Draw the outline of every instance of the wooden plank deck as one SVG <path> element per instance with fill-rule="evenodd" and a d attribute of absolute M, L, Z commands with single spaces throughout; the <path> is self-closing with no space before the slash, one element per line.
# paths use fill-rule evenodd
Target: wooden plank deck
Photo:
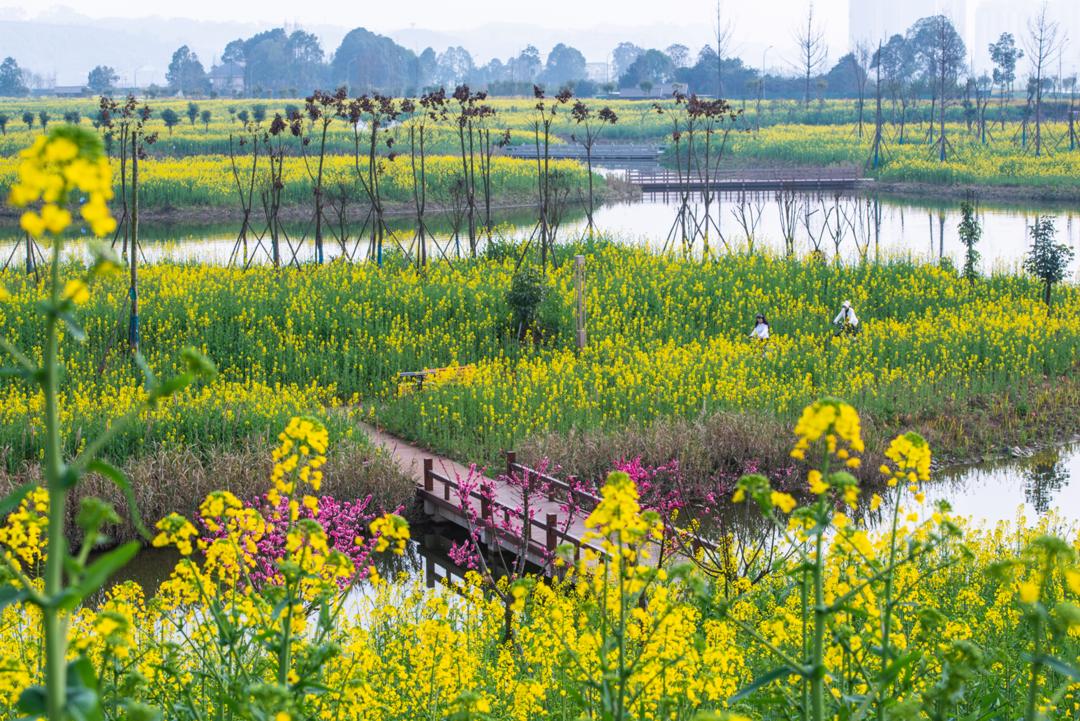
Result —
<path fill-rule="evenodd" d="M 622 179 L 630 185 L 637 186 L 644 193 L 676 192 L 680 191 L 697 192 L 704 190 L 757 192 L 771 190 L 813 191 L 818 190 L 854 190 L 864 182 L 858 168 L 838 168 L 747 169 L 725 170 L 705 178 L 695 173 L 680 175 L 677 171 L 629 169 Z"/>
<path fill-rule="evenodd" d="M 591 152 L 594 165 L 601 164 L 605 161 L 657 161 L 662 153 L 662 148 L 657 145 L 612 144 L 595 144 Z M 549 159 L 569 159 L 586 161 L 586 151 L 580 144 L 574 143 L 550 145 L 547 152 Z M 518 145 L 507 147 L 503 153 L 509 157 L 521 159 L 536 159 L 538 155 L 536 145 Z M 542 147 L 540 151 L 542 157 L 543 151 Z"/>
<path fill-rule="evenodd" d="M 507 482 L 507 475 L 528 476 L 537 490 L 530 494 L 531 516 L 529 546 L 529 561 L 539 566 L 546 566 L 553 550 L 564 542 L 575 546 L 578 554 L 585 548 L 601 553 L 600 545 L 585 542 L 585 518 L 600 498 L 573 490 L 563 481 L 517 464 L 512 454 L 508 454 L 508 467 L 495 478 L 447 458 L 437 456 L 371 426 L 362 425 L 374 445 L 384 448 L 395 459 L 403 471 L 413 479 L 426 514 L 438 520 L 451 522 L 469 531 L 471 523 L 461 509 L 464 495 L 460 487 L 462 481 L 468 480 L 476 485 L 469 495 L 470 503 L 485 526 L 496 528 L 495 534 L 482 533 L 486 544 L 498 543 L 510 551 L 521 547 L 521 539 L 498 529 L 508 525 L 521 528 L 522 489 Z M 566 498 L 572 491 L 575 495 L 575 503 L 582 508 L 575 514 L 568 514 Z M 493 489 L 490 500 L 482 497 L 478 489 L 483 484 Z"/>
<path fill-rule="evenodd" d="M 494 478 L 450 459 L 437 456 L 373 427 L 362 424 L 363 429 L 375 445 L 387 451 L 416 484 L 416 492 L 426 514 L 435 519 L 452 523 L 470 532 L 474 526 L 480 531 L 480 540 L 490 548 L 498 546 L 514 553 L 525 546 L 527 559 L 550 576 L 557 571 L 551 564 L 556 547 L 567 543 L 575 548 L 575 560 L 585 549 L 600 555 L 604 553 L 598 541 L 586 541 L 585 519 L 601 499 L 595 494 L 575 488 L 563 480 L 520 464 L 513 453 L 508 453 L 506 468 Z M 683 550 L 702 547 L 716 550 L 710 541 L 680 531 L 678 543 Z M 529 496 L 531 522 L 524 524 L 522 479 L 533 489 Z M 466 495 L 475 517 L 470 519 L 462 509 Z M 528 543 L 524 545 L 522 531 L 526 526 L 529 530 Z M 491 489 L 487 495 L 478 492 L 481 485 Z M 511 477 L 518 479 L 514 484 L 509 481 Z"/>

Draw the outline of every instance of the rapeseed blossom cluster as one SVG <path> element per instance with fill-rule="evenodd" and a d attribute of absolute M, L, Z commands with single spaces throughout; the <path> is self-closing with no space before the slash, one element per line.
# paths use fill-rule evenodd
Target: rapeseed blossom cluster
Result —
<path fill-rule="evenodd" d="M 385 514 L 371 522 L 370 529 L 372 535 L 377 537 L 375 552 L 380 553 L 392 548 L 395 555 L 403 555 L 407 544 L 410 538 L 409 526 L 406 520 L 397 514 Z"/>
<path fill-rule="evenodd" d="M 4 561 L 18 571 L 28 570 L 33 571 L 44 560 L 45 548 L 45 535 L 48 519 L 48 492 L 43 488 L 38 487 L 31 490 L 19 504 L 17 509 L 9 515 L 5 524 L 0 527 L 0 552 L 7 554 Z"/>
<path fill-rule="evenodd" d="M 34 238 L 40 238 L 47 232 L 57 237 L 72 223 L 72 216 L 66 206 L 73 191 L 78 191 L 87 197 L 79 209 L 95 236 L 102 237 L 115 230 L 116 222 L 108 209 L 107 202 L 113 195 L 110 164 L 101 149 L 100 143 L 94 146 L 88 145 L 84 134 L 66 132 L 65 128 L 59 128 L 46 135 L 39 136 L 32 145 L 19 153 L 17 181 L 10 188 L 9 202 L 17 208 L 40 203 L 39 210 L 25 210 L 20 218 L 20 227 Z"/>
<path fill-rule="evenodd" d="M 323 474 L 320 470 L 325 463 L 328 444 L 328 431 L 322 422 L 312 417 L 294 417 L 279 436 L 280 445 L 272 451 L 274 466 L 271 476 L 272 486 L 268 494 L 268 500 L 273 507 L 278 507 L 283 497 L 293 497 L 298 483 L 318 493 L 321 486 Z M 302 502 L 310 510 L 317 508 L 317 498 L 305 493 Z M 299 502 L 292 500 L 289 505 L 290 522 L 298 518 Z"/>
<path fill-rule="evenodd" d="M 507 608 L 472 571 L 452 593 L 435 593 L 392 578 L 358 593 L 359 570 L 333 548 L 321 524 L 310 518 L 287 524 L 285 550 L 274 577 L 258 585 L 246 581 L 247 538 L 258 531 L 233 495 L 213 491 L 200 507 L 201 524 L 220 530 L 199 555 L 191 524 L 173 515 L 158 523 L 160 544 L 189 545 L 167 581 L 152 595 L 131 580 L 111 586 L 100 601 L 75 610 L 69 631 L 73 648 L 91 658 L 105 703 L 141 704 L 173 719 L 191 708 L 209 711 L 242 700 L 237 718 L 355 718 L 367 721 L 442 719 L 464 710 L 502 721 L 574 718 L 622 699 L 631 717 L 653 721 L 791 717 L 803 686 L 796 670 L 777 675 L 777 658 L 801 658 L 806 648 L 805 562 L 794 557 L 753 577 L 716 585 L 682 560 L 645 552 L 658 544 L 656 520 L 640 509 L 639 492 L 627 474 L 612 474 L 589 524 L 595 535 L 613 544 L 550 584 L 527 578 L 503 589 L 513 598 L 510 637 L 506 635 Z M 1029 695 L 1021 649 L 1032 645 L 1027 619 L 1041 603 L 1063 632 L 1041 638 L 1043 652 L 1072 665 L 1080 661 L 1080 629 L 1068 610 L 1080 600 L 1079 540 L 1046 541 L 1053 518 L 1031 526 L 1023 519 L 988 529 L 961 526 L 963 545 L 947 541 L 951 522 L 945 516 L 918 522 L 901 517 L 895 535 L 847 527 L 833 534 L 821 557 L 822 606 L 830 611 L 821 651 L 828 713 L 850 709 L 875 692 L 865 673 L 880 666 L 883 645 L 918 660 L 917 672 L 898 675 L 880 704 L 911 703 L 910 718 L 928 719 L 923 703 L 936 709 L 941 679 L 963 677 L 966 691 L 943 703 L 956 718 L 994 710 L 1019 717 Z M 14 718 L 14 699 L 39 678 L 40 626 L 34 612 L 8 606 L 0 610 L 0 719 Z M 40 559 L 42 539 L 25 527 L 47 509 L 33 494 L 0 525 L 5 558 Z M 1036 700 L 1048 717 L 1070 718 L 1080 711 L 1080 684 L 1036 686 Z M 897 443 L 890 461 L 905 469 L 925 467 L 923 443 L 910 436 Z M 405 521 L 385 515 L 371 525 L 392 550 L 408 534 Z M 901 565 L 889 563 L 899 537 L 904 553 L 932 552 Z M 881 578 L 890 572 L 903 602 L 888 603 Z M 0 591 L 20 582 L 0 572 Z M 758 679 L 769 679 L 758 691 L 739 695 Z M 837 430 L 835 423 L 822 428 L 818 443 Z M 842 430 L 845 446 L 855 437 L 850 423 Z M 619 543 L 639 550 L 610 556 Z"/>

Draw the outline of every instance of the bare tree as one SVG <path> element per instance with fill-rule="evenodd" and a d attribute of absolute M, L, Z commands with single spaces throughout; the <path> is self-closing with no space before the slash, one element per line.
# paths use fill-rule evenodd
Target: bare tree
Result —
<path fill-rule="evenodd" d="M 857 91 L 857 132 L 859 140 L 863 138 L 866 89 L 869 78 L 868 74 L 871 58 L 868 46 L 861 42 L 856 44 L 855 48 L 850 55 L 850 66 Z"/>
<path fill-rule="evenodd" d="M 714 36 L 717 59 L 717 76 L 718 82 L 717 95 L 718 99 L 724 96 L 723 70 L 723 61 L 730 48 L 731 40 L 734 33 L 734 26 L 732 20 L 724 17 L 722 0 L 717 0 L 716 7 L 716 18 L 714 28 Z"/>
<path fill-rule="evenodd" d="M 1076 150 L 1078 143 L 1078 138 L 1076 122 L 1078 111 L 1076 107 L 1076 102 L 1078 82 L 1076 74 L 1068 77 L 1063 80 L 1063 87 L 1069 94 L 1068 118 L 1069 147 L 1070 151 Z"/>
<path fill-rule="evenodd" d="M 884 140 L 883 129 L 884 125 L 883 108 L 883 96 L 882 67 L 884 63 L 883 52 L 883 44 L 879 41 L 877 52 L 873 56 L 872 66 L 876 71 L 876 76 L 874 88 L 875 98 L 875 127 L 870 154 L 866 162 L 867 167 L 875 170 L 880 166 L 884 149 Z"/>
<path fill-rule="evenodd" d="M 801 25 L 795 30 L 795 38 L 799 48 L 799 67 L 805 79 L 805 86 L 804 105 L 809 107 L 811 99 L 811 85 L 812 77 L 823 70 L 828 56 L 828 49 L 824 36 L 824 30 L 815 21 L 814 7 L 812 2 L 808 7 L 805 26 Z"/>
<path fill-rule="evenodd" d="M 1008 95 L 1011 95 L 1016 77 L 1016 62 L 1024 56 L 1023 50 L 1017 48 L 1014 36 L 1007 32 L 1002 34 L 997 42 L 990 45 L 989 50 L 994 65 L 993 82 L 999 86 L 1000 98 L 1000 120 L 1001 130 L 1005 130 L 1005 109 Z"/>
<path fill-rule="evenodd" d="M 1034 81 L 1035 145 L 1035 156 L 1041 156 L 1043 150 L 1042 133 L 1043 107 L 1043 95 L 1046 76 L 1049 68 L 1062 52 L 1065 42 L 1065 36 L 1061 32 L 1059 24 L 1050 19 L 1047 14 L 1047 3 L 1044 1 L 1038 15 L 1028 21 L 1028 55 L 1032 68 L 1032 77 Z"/>
<path fill-rule="evenodd" d="M 958 78 L 965 68 L 966 51 L 964 43 L 952 22 L 944 14 L 919 20 L 910 32 L 919 49 L 924 76 L 933 86 L 932 102 L 937 103 L 938 138 L 933 139 L 934 108 L 931 109 L 931 126 L 929 138 L 930 143 L 937 146 L 939 161 L 947 161 L 950 145 L 947 136 L 946 120 L 949 103 L 957 90 Z"/>

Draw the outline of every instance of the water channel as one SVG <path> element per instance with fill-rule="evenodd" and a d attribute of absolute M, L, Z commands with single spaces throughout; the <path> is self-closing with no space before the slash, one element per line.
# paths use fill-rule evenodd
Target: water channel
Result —
<path fill-rule="evenodd" d="M 949 502 L 954 517 L 967 519 L 973 527 L 991 527 L 1002 522 L 1030 526 L 1046 519 L 1053 531 L 1064 536 L 1080 527 L 1080 443 L 1040 450 L 1029 456 L 992 461 L 968 467 L 951 468 L 938 473 L 925 488 L 926 499 L 922 508 L 931 510 L 941 499 Z M 380 572 L 384 578 L 402 578 L 432 587 L 442 579 L 460 580 L 463 573 L 447 556 L 452 536 L 461 541 L 457 528 L 423 523 L 413 527 L 414 538 L 403 557 L 393 556 L 379 559 Z M 171 550 L 146 549 L 118 577 L 137 580 L 150 595 L 166 578 L 179 557 Z M 889 521 L 891 503 L 887 501 L 878 513 L 856 521 L 873 529 Z"/>
<path fill-rule="evenodd" d="M 785 199 L 798 205 L 794 226 L 795 252 L 806 253 L 818 246 L 828 256 L 898 258 L 935 262 L 946 256 L 959 265 L 963 251 L 957 230 L 960 219 L 960 200 L 898 198 L 871 194 L 819 195 L 807 193 Z M 927 488 L 927 503 L 948 499 L 956 514 L 986 525 L 1023 517 L 1029 524 L 1050 513 L 1060 524 L 1080 523 L 1080 444 L 1039 452 L 1033 456 L 946 470 Z M 979 246 L 983 272 L 1016 271 L 1031 242 L 1027 231 L 1037 216 L 1054 217 L 1060 241 L 1075 249 L 1080 239 L 1080 209 L 1070 205 L 985 203 L 977 208 L 984 233 Z M 711 205 L 711 246 L 720 250 L 746 251 L 750 236 L 756 248 L 783 250 L 785 233 L 783 199 L 774 192 L 721 194 Z M 228 221 L 171 223 L 152 221 L 141 224 L 142 256 L 146 261 L 227 263 L 236 245 L 237 223 Z M 620 242 L 662 248 L 668 243 L 681 203 L 677 194 L 646 194 L 638 200 L 604 204 L 594 214 L 597 229 Z M 445 553 L 447 542 L 441 529 L 422 529 L 406 555 L 385 571 L 398 572 L 427 583 L 454 571 Z M 150 591 L 162 582 L 176 559 L 167 552 L 147 550 L 123 574 L 140 581 Z M 532 207 L 497 211 L 500 237 L 518 239 L 529 236 L 536 226 Z M 24 243 L 13 218 L 0 219 L 0 266 L 6 261 L 18 267 L 25 263 Z M 581 238 L 588 226 L 583 208 L 568 206 L 558 233 L 561 240 Z M 435 214 L 430 225 L 448 253 L 454 247 L 452 217 Z M 309 262 L 314 254 L 311 240 L 299 241 L 308 231 L 301 222 L 288 224 L 300 262 Z M 411 237 L 412 220 L 395 216 L 389 225 L 404 245 Z M 333 234 L 326 239 L 327 257 L 338 256 L 342 245 Z M 703 223 L 704 206 L 700 195 L 691 198 L 692 214 Z M 71 243 L 71 253 L 81 253 L 79 243 Z M 355 236 L 344 247 L 354 247 Z"/>
<path fill-rule="evenodd" d="M 957 230 L 960 220 L 959 199 L 904 198 L 867 193 L 827 194 L 800 193 L 788 196 L 772 191 L 721 194 L 709 207 L 710 246 L 714 251 L 758 249 L 784 250 L 786 237 L 792 237 L 795 251 L 803 255 L 816 248 L 830 258 L 838 254 L 844 259 L 901 257 L 931 262 L 946 257 L 959 264 L 963 253 Z M 983 272 L 1016 270 L 1030 244 L 1029 228 L 1038 216 L 1054 217 L 1059 241 L 1075 248 L 1080 238 L 1080 209 L 1074 205 L 1046 203 L 982 203 L 976 211 L 984 232 L 978 247 Z M 226 264 L 231 261 L 243 264 L 243 248 L 237 249 L 238 220 L 168 222 L 146 219 L 140 223 L 141 259 L 145 262 L 163 261 Z M 657 248 L 677 246 L 683 233 L 674 227 L 682 203 L 677 193 L 649 193 L 635 200 L 602 204 L 594 214 L 595 228 L 613 240 Z M 354 259 L 363 258 L 367 240 L 358 240 L 362 222 L 354 220 L 344 234 L 330 222 L 323 242 L 327 259 L 346 253 Z M 497 237 L 521 240 L 535 231 L 535 211 L 529 206 L 494 211 Z M 0 218 L 0 264 L 25 265 L 25 246 L 15 218 Z M 464 237 L 454 238 L 454 221 L 450 213 L 433 213 L 427 223 L 445 254 L 468 246 Z M 315 257 L 310 223 L 288 221 L 284 224 L 299 262 L 309 262 Z M 581 205 L 570 205 L 563 211 L 557 237 L 563 241 L 581 238 L 587 229 L 587 217 Z M 388 223 L 396 242 L 407 248 L 412 244 L 414 222 L 409 216 L 396 215 Z M 700 227 L 706 226 L 702 196 L 693 195 L 687 208 Z M 267 262 L 268 254 L 255 238 L 248 238 L 247 253 L 253 263 Z M 79 243 L 71 243 L 70 252 L 79 253 Z M 293 252 L 282 246 L 287 262 Z M 436 258 L 439 251 L 430 248 L 429 254 Z"/>

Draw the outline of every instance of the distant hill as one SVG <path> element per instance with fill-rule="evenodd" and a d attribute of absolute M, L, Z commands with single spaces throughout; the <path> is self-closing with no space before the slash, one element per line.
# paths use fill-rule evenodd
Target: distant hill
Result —
<path fill-rule="evenodd" d="M 272 23 L 223 22 L 161 17 L 127 18 L 91 18 L 65 8 L 56 8 L 31 20 L 20 13 L 0 11 L 0 56 L 14 56 L 21 66 L 55 85 L 76 85 L 85 83 L 88 70 L 99 64 L 110 65 L 119 73 L 122 84 L 163 84 L 172 53 L 181 45 L 189 45 L 208 69 L 229 41 L 274 27 Z M 708 41 L 709 25 L 705 23 L 627 28 L 613 26 L 591 29 L 556 29 L 524 24 L 490 23 L 466 30 L 450 32 L 413 28 L 386 31 L 371 27 L 417 53 L 430 46 L 439 52 L 450 46 L 464 46 L 478 64 L 517 55 L 529 43 L 537 47 L 543 55 L 560 42 L 576 47 L 591 61 L 602 62 L 619 42 L 630 41 L 646 47 L 662 48 L 677 41 L 690 46 L 693 52 Z M 328 58 L 351 28 L 322 25 L 302 26 L 319 37 Z"/>
<path fill-rule="evenodd" d="M 124 84 L 136 81 L 141 85 L 165 82 L 165 73 L 173 52 L 182 45 L 189 45 L 208 69 L 229 41 L 271 28 L 273 24 L 210 22 L 187 19 L 154 17 L 93 19 L 73 13 L 54 13 L 32 20 L 0 20 L 0 56 L 14 56 L 22 67 L 47 78 L 54 78 L 56 85 L 73 85 L 85 83 L 88 70 L 99 64 L 113 66 Z M 328 55 L 336 48 L 348 29 L 326 26 L 304 27 L 319 36 Z"/>
<path fill-rule="evenodd" d="M 535 45 L 544 57 L 557 43 L 564 43 L 580 50 L 589 62 L 603 62 L 609 59 L 609 54 L 620 42 L 629 41 L 646 48 L 662 49 L 674 43 L 681 43 L 690 47 L 695 55 L 702 45 L 710 41 L 711 27 L 706 17 L 701 23 L 651 25 L 647 27 L 622 27 L 613 24 L 594 28 L 553 28 L 534 25 L 507 23 L 487 23 L 468 30 L 445 32 L 416 28 L 402 29 L 385 33 L 400 44 L 415 51 L 431 46 L 439 52 L 446 47 L 459 45 L 466 48 L 477 63 L 485 63 L 495 56 L 501 59 L 517 55 L 527 44 Z"/>

